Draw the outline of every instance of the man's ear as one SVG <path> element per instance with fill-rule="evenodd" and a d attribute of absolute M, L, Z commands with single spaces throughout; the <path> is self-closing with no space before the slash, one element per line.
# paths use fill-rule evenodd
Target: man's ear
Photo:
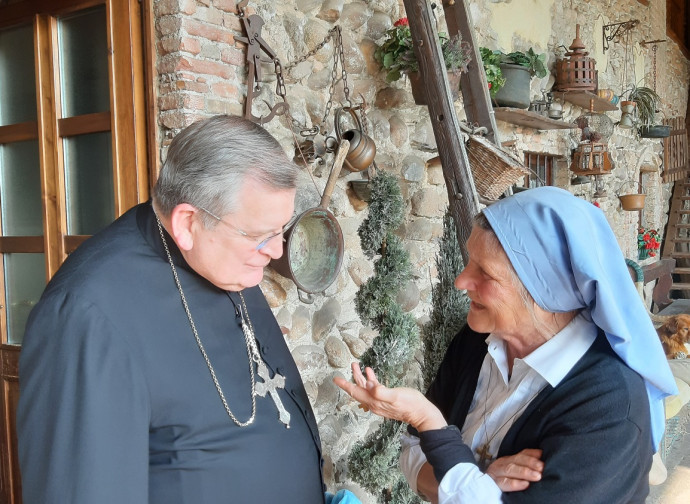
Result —
<path fill-rule="evenodd" d="M 183 251 L 188 251 L 193 248 L 194 240 L 194 230 L 199 224 L 196 218 L 197 208 L 187 203 L 183 203 L 178 205 L 172 210 L 170 218 L 170 233 L 179 248 Z"/>

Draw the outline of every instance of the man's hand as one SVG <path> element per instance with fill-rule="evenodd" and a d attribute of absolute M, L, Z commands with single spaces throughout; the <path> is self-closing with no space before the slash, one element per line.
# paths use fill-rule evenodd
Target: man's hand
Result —
<path fill-rule="evenodd" d="M 486 472 L 495 482 L 503 492 L 521 491 L 527 489 L 530 483 L 541 480 L 544 464 L 540 459 L 543 450 L 537 449 L 525 449 L 515 455 L 503 457 L 499 458 L 489 465 Z"/>

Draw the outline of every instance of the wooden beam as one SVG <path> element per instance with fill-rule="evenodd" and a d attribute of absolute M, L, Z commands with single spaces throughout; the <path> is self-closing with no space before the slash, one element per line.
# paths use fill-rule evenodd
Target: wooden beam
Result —
<path fill-rule="evenodd" d="M 430 5 L 426 0 L 403 0 L 409 22 L 414 45 L 414 49 L 422 78 L 426 84 L 428 108 L 442 166 L 449 198 L 449 208 L 456 224 L 458 240 L 464 262 L 468 260 L 466 245 L 472 226 L 472 219 L 479 210 L 479 203 L 466 152 L 447 79 L 447 75 L 439 41 Z"/>
<path fill-rule="evenodd" d="M 472 60 L 468 66 L 468 72 L 462 74 L 460 83 L 464 107 L 468 123 L 475 124 L 486 128 L 488 132 L 486 138 L 501 147 L 493 111 L 489 89 L 478 45 L 474 36 L 475 29 L 473 25 L 467 3 L 463 0 L 444 0 L 443 5 L 448 30 L 450 38 L 460 34 L 462 40 L 470 43 L 472 54 Z"/>
<path fill-rule="evenodd" d="M 95 133 L 111 131 L 111 115 L 109 111 L 58 119 L 58 129 L 60 137 L 67 137 Z"/>
<path fill-rule="evenodd" d="M 38 129 L 36 120 L 10 125 L 0 126 L 0 144 L 5 144 L 30 140 L 34 140 L 38 138 Z"/>

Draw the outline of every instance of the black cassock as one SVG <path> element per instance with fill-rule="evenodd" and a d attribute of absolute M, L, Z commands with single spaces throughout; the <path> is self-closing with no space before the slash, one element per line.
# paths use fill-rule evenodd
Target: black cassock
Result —
<path fill-rule="evenodd" d="M 258 286 L 243 292 L 261 354 L 272 375 L 277 372 L 286 377 L 286 386 L 277 393 L 291 416 L 289 430 L 279 421 L 279 411 L 270 395 L 256 398 L 257 415 L 252 425 L 240 429 L 227 415 L 192 332 L 172 276 L 150 203 L 135 207 L 74 252 L 51 281 L 29 319 L 20 360 L 20 400 L 18 408 L 18 432 L 24 503 L 117 504 L 320 503 L 324 501 L 320 443 L 316 422 L 297 369 L 276 322 Z M 251 416 L 251 382 L 245 341 L 235 307 L 241 303 L 238 294 L 222 291 L 189 269 L 171 238 L 165 235 L 199 335 L 233 414 L 242 422 Z"/>

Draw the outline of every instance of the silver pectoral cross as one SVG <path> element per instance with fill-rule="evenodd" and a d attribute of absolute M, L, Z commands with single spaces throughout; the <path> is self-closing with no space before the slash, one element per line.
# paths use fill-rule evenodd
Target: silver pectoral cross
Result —
<path fill-rule="evenodd" d="M 287 428 L 290 428 L 290 414 L 285 408 L 278 394 L 277 389 L 285 387 L 285 377 L 276 372 L 273 378 L 270 378 L 268 369 L 264 362 L 262 361 L 257 363 L 257 375 L 264 380 L 263 382 L 257 381 L 255 385 L 255 393 L 261 397 L 265 397 L 267 392 L 270 395 L 278 410 L 279 414 L 279 420 L 286 425 Z"/>

